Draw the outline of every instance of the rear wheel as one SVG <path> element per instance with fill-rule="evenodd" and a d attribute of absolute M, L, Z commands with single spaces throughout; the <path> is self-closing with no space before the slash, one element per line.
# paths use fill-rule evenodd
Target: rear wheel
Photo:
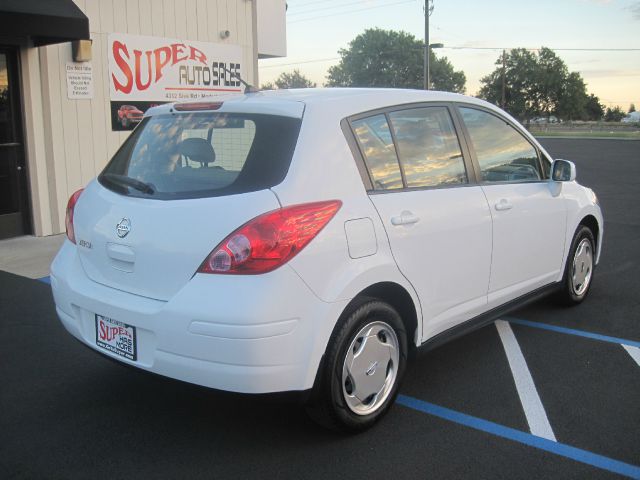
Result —
<path fill-rule="evenodd" d="M 356 432 L 369 428 L 386 413 L 396 397 L 400 381 L 404 373 L 406 362 L 407 344 L 405 328 L 399 315 L 393 307 L 381 301 L 373 300 L 365 303 L 352 312 L 342 324 L 337 327 L 330 341 L 325 358 L 324 370 L 320 373 L 319 382 L 307 408 L 308 413 L 315 421 L 331 429 Z"/>
<path fill-rule="evenodd" d="M 573 239 L 566 264 L 562 289 L 559 293 L 559 300 L 564 304 L 569 306 L 581 303 L 587 295 L 590 289 L 593 277 L 595 265 L 595 242 L 593 234 L 588 227 L 581 225 L 576 232 Z"/>

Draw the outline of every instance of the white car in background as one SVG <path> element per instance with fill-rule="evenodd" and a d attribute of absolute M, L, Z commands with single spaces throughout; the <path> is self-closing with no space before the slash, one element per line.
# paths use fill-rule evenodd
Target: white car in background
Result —
<path fill-rule="evenodd" d="M 70 197 L 66 219 L 68 237 L 53 263 L 51 281 L 57 312 L 65 328 L 83 343 L 105 355 L 141 369 L 212 388 L 244 393 L 305 392 L 309 413 L 323 424 L 351 431 L 369 427 L 387 411 L 396 396 L 408 357 L 419 348 L 429 348 L 487 323 L 524 302 L 554 291 L 568 304 L 580 303 L 587 295 L 602 245 L 603 217 L 594 192 L 576 183 L 573 163 L 552 158 L 518 122 L 494 106 L 474 98 L 440 92 L 370 89 L 313 89 L 255 93 L 152 108 L 96 180 Z"/>

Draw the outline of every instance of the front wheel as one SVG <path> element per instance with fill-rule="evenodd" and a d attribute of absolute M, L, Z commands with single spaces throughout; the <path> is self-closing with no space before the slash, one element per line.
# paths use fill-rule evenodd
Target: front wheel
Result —
<path fill-rule="evenodd" d="M 566 264 L 562 288 L 558 297 L 563 304 L 570 306 L 580 304 L 586 297 L 591 287 L 595 266 L 595 242 L 593 234 L 589 228 L 583 225 L 579 227 L 574 236 L 569 253 Z"/>
<path fill-rule="evenodd" d="M 309 415 L 317 422 L 332 429 L 355 432 L 367 429 L 386 413 L 396 397 L 399 385 L 405 369 L 407 354 L 407 342 L 404 324 L 395 309 L 384 302 L 373 300 L 365 303 L 352 312 L 342 324 L 337 327 L 330 341 L 325 358 L 324 370 L 320 372 L 319 383 L 307 408 Z"/>

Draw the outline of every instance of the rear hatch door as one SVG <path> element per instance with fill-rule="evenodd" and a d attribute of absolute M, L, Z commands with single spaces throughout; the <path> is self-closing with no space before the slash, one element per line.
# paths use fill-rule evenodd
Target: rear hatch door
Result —
<path fill-rule="evenodd" d="M 86 188 L 75 205 L 74 226 L 79 253 L 84 270 L 92 280 L 108 286 L 154 299 L 168 300 L 188 282 L 214 247 L 237 228 L 256 216 L 280 207 L 277 197 L 270 189 L 285 178 L 297 141 L 302 118 L 283 114 L 257 113 L 253 113 L 209 111 L 163 113 L 145 118 L 123 145 L 99 177 Z"/>

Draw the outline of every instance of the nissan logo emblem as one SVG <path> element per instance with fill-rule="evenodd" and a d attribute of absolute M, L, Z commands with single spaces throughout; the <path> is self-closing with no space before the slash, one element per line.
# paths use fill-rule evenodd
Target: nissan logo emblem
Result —
<path fill-rule="evenodd" d="M 128 218 L 124 218 L 116 225 L 116 230 L 118 237 L 123 238 L 127 236 L 131 229 L 131 222 Z"/>

